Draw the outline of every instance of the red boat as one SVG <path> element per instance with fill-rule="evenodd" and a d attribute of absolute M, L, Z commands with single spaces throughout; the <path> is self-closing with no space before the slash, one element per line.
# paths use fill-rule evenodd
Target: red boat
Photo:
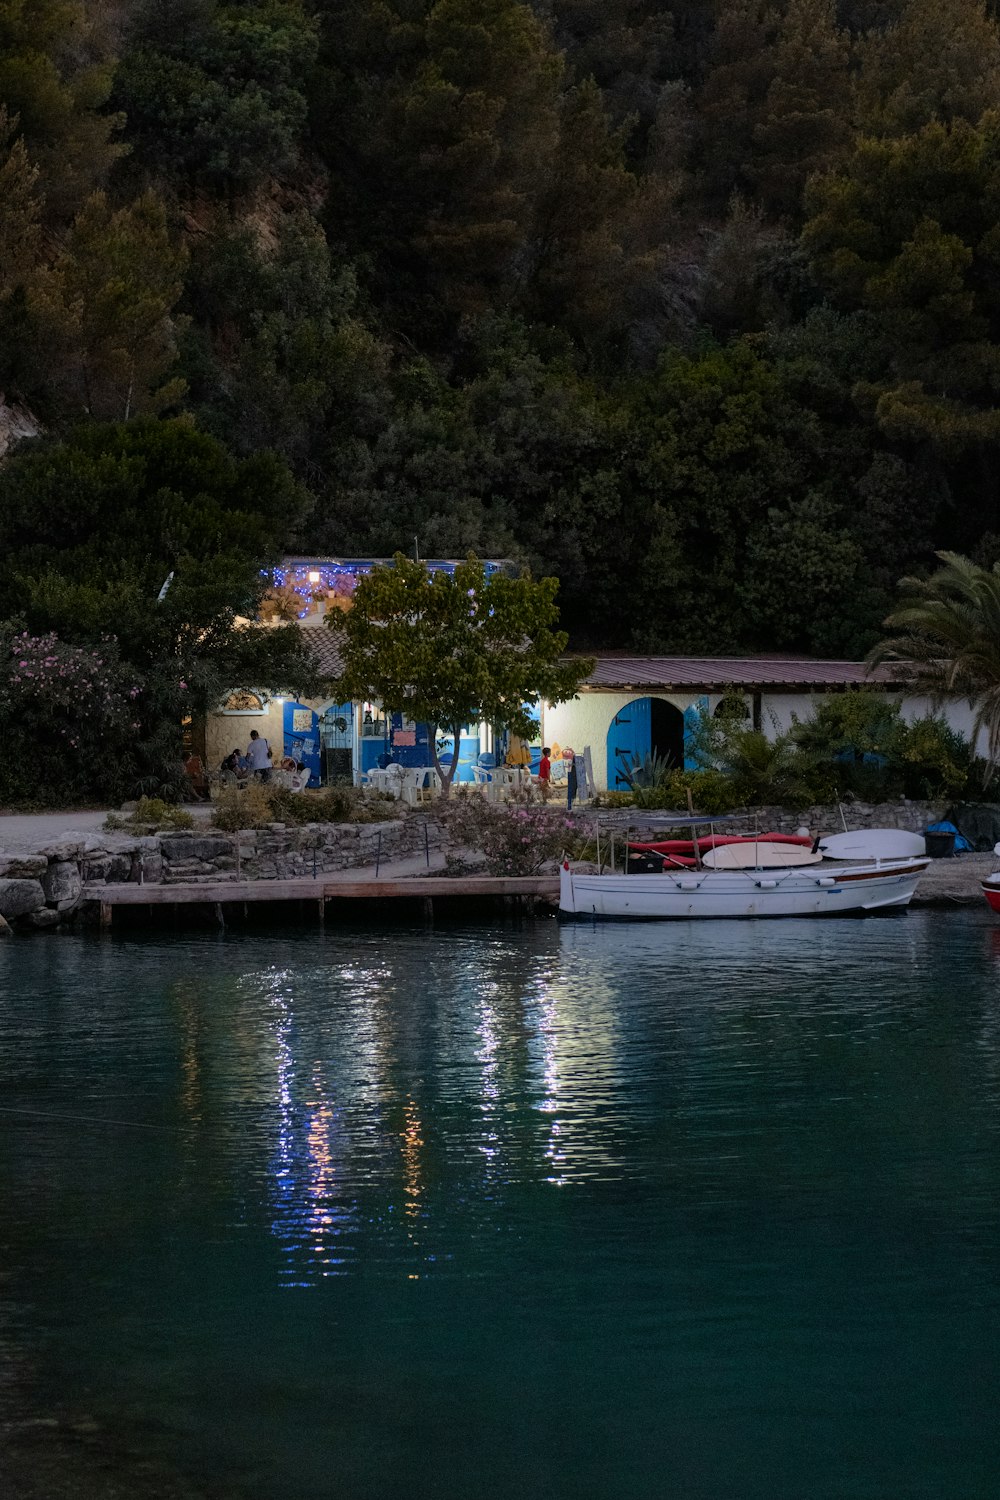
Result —
<path fill-rule="evenodd" d="M 1000 914 L 1000 871 L 982 880 L 982 890 L 987 903 L 994 912 Z"/>

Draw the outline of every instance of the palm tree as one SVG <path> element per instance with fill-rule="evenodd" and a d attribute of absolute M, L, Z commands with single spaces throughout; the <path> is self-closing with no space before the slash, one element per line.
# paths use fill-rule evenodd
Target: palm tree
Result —
<path fill-rule="evenodd" d="M 901 633 L 885 639 L 869 654 L 868 667 L 898 663 L 901 677 L 939 702 L 947 698 L 966 698 L 975 713 L 973 743 L 985 732 L 988 751 L 987 776 L 1000 760 L 1000 563 L 986 570 L 960 554 L 942 551 L 935 554 L 944 565 L 927 579 L 903 578 L 899 586 L 903 596 L 900 607 L 887 617 L 883 625 Z"/>

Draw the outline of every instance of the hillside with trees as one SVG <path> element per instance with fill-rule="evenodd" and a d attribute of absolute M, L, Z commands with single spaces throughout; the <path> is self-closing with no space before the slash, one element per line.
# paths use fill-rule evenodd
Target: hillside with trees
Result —
<path fill-rule="evenodd" d="M 899 577 L 926 570 L 941 547 L 990 565 L 1000 554 L 1000 35 L 995 5 L 970 0 L 278 0 L 0 0 L 0 393 L 45 436 L 9 449 L 2 476 L 0 619 L 85 647 L 114 613 L 110 551 L 72 532 L 73 564 L 55 558 L 52 516 L 112 508 L 130 560 L 149 514 L 157 569 L 209 531 L 208 558 L 260 544 L 262 565 L 284 548 L 348 555 L 453 555 L 507 556 L 561 580 L 562 616 L 574 646 L 727 653 L 765 649 L 859 656 L 876 640 Z M 183 461 L 219 471 L 186 505 L 182 538 L 173 538 L 161 493 L 130 477 L 125 508 L 116 510 L 114 464 L 159 470 L 185 430 L 211 443 Z M 243 566 L 220 610 L 234 617 L 254 592 Z M 246 464 L 255 477 L 241 508 L 223 493 Z M 121 613 L 133 623 L 138 565 L 128 564 Z"/>

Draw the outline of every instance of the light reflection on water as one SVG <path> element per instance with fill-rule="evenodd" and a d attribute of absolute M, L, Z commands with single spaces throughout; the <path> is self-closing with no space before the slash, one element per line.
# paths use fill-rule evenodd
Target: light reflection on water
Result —
<path fill-rule="evenodd" d="M 256 1500 L 300 1500 L 305 1494 L 449 1500 L 520 1490 L 547 1496 L 874 1500 L 992 1494 L 1000 1321 L 1000 930 L 986 914 L 910 915 L 897 920 L 637 926 L 540 925 L 520 932 L 356 933 L 128 943 L 56 938 L 0 948 L 0 1104 L 35 1115 L 0 1114 L 0 1189 L 19 1211 L 4 1229 L 23 1346 L 64 1401 L 143 1423 L 155 1417 L 180 1468 L 227 1479 Z"/>

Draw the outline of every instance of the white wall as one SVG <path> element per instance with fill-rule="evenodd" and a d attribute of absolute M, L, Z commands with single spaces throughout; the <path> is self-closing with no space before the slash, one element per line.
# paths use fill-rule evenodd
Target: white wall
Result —
<path fill-rule="evenodd" d="M 640 689 L 626 692 L 601 691 L 585 692 L 569 702 L 554 707 L 543 704 L 541 723 L 543 743 L 553 748 L 570 746 L 580 754 L 586 745 L 590 745 L 595 783 L 598 790 L 605 790 L 608 784 L 607 737 L 614 716 L 631 702 L 646 697 L 657 698 L 672 704 L 682 711 L 706 697 L 712 712 L 719 701 L 721 695 L 656 693 Z"/>
<path fill-rule="evenodd" d="M 720 701 L 721 694 L 685 693 L 655 693 L 639 689 L 632 691 L 593 691 L 581 693 L 575 700 L 554 707 L 543 705 L 541 720 L 543 743 L 562 748 L 568 745 L 580 754 L 586 745 L 590 745 L 596 789 L 605 790 L 608 784 L 607 734 L 615 714 L 630 703 L 642 697 L 659 698 L 683 710 L 707 697 L 710 713 Z M 800 721 L 810 717 L 819 703 L 830 695 L 821 693 L 782 692 L 774 690 L 761 694 L 761 728 L 770 738 L 791 728 L 793 713 Z M 966 702 L 953 702 L 940 710 L 951 726 L 970 739 L 974 714 Z M 904 719 L 909 722 L 936 711 L 928 698 L 904 695 L 900 700 Z M 978 754 L 985 754 L 985 737 L 979 737 Z M 746 694 L 748 709 L 752 704 L 752 695 Z"/>
<path fill-rule="evenodd" d="M 785 693 L 772 691 L 761 694 L 761 729 L 770 739 L 785 732 L 791 727 L 793 713 L 799 720 L 810 718 L 817 704 L 827 695 L 819 694 L 797 693 Z"/>

